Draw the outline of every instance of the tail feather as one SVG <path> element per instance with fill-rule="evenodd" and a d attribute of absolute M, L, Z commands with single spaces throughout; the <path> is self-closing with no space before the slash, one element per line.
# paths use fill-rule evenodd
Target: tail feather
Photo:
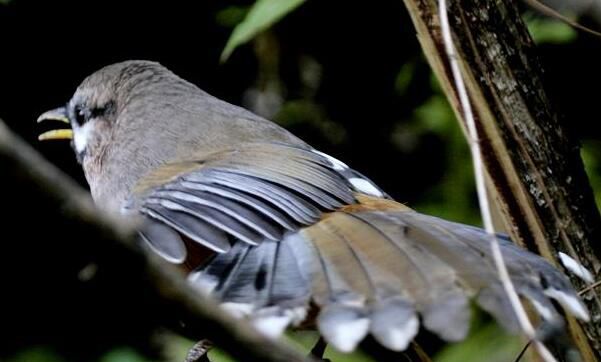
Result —
<path fill-rule="evenodd" d="M 328 341 L 341 350 L 351 350 L 369 333 L 382 344 L 394 350 L 405 348 L 421 324 L 447 341 L 455 341 L 465 337 L 469 327 L 469 299 L 473 300 L 509 330 L 517 330 L 517 322 L 497 274 L 488 236 L 483 230 L 419 214 L 390 199 L 373 183 L 338 160 L 309 148 L 263 143 L 252 143 L 202 156 L 197 161 L 164 165 L 140 180 L 127 207 L 129 211 L 137 210 L 152 224 L 141 232 L 148 245 L 168 260 L 187 263 L 199 256 L 189 246 L 203 245 L 218 253 L 189 276 L 194 284 L 217 297 L 228 309 L 249 317 L 258 328 L 275 337 L 291 324 L 297 324 L 307 317 L 306 325 L 316 325 Z M 513 245 L 506 237 L 499 235 L 499 243 L 511 277 L 520 296 L 529 301 L 547 323 L 559 317 L 551 300 L 555 300 L 580 319 L 588 320 L 587 310 L 564 276 L 544 260 Z"/>
<path fill-rule="evenodd" d="M 444 339 L 454 341 L 463 339 L 467 334 L 469 327 L 469 304 L 465 291 L 460 288 L 455 270 L 444 261 L 428 250 L 418 239 L 414 239 L 408 232 L 408 226 L 401 220 L 395 220 L 391 223 L 390 214 L 376 213 L 356 214 L 364 220 L 368 220 L 371 226 L 385 235 L 389 245 L 392 245 L 404 255 L 412 269 L 409 273 L 422 276 L 421 283 L 409 288 L 406 275 L 396 274 L 396 278 L 396 282 L 405 285 L 413 301 L 422 315 L 424 327 L 435 333 Z M 398 263 L 399 259 L 390 261 L 390 263 Z M 389 284 L 395 282 L 395 279 L 388 280 Z"/>
<path fill-rule="evenodd" d="M 267 288 L 267 284 L 268 276 L 271 272 L 269 265 L 264 259 L 269 259 L 268 255 L 273 253 L 273 243 L 266 243 L 265 247 L 259 248 L 252 248 L 247 246 L 244 254 L 242 255 L 235 268 L 227 278 L 227 282 L 220 286 L 218 290 L 220 299 L 253 304 L 264 304 L 262 295 L 264 295 Z"/>
<path fill-rule="evenodd" d="M 370 331 L 376 340 L 384 346 L 394 351 L 404 351 L 417 333 L 419 329 L 419 322 L 415 308 L 413 304 L 400 298 L 390 298 L 375 305 L 372 310 Z"/>
<path fill-rule="evenodd" d="M 519 294 L 531 299 L 533 293 L 526 294 L 525 290 L 536 290 L 544 294 L 543 299 L 548 302 L 548 298 L 554 299 L 572 314 L 585 321 L 589 319 L 588 311 L 566 277 L 540 256 L 525 251 L 510 241 L 506 235 L 497 235 L 504 261 Z M 436 241 L 442 242 L 455 241 L 444 248 L 450 252 L 457 252 L 456 246 L 462 244 L 481 254 L 481 258 L 468 264 L 454 266 L 460 273 L 462 278 L 474 283 L 480 289 L 500 283 L 495 268 L 488 235 L 481 229 L 448 221 L 434 217 L 413 212 L 407 213 L 406 218 L 420 220 L 424 228 L 442 230 L 452 238 L 436 237 Z M 498 288 L 493 288 L 498 298 L 503 298 L 506 293 Z M 477 278 L 467 278 L 468 274 Z M 514 313 L 510 313 L 508 318 L 512 318 Z M 558 314 L 552 313 L 552 315 L 559 318 Z M 540 311 L 545 309 L 536 308 Z"/>
<path fill-rule="evenodd" d="M 317 300 L 320 305 L 336 302 L 355 304 L 364 304 L 366 299 L 372 298 L 374 293 L 374 287 L 369 275 L 352 249 L 345 240 L 345 238 L 329 219 L 324 221 L 308 229 L 305 234 L 307 238 L 314 246 L 320 262 L 315 266 L 322 269 L 324 276 L 323 280 L 327 285 L 318 289 L 326 291 L 324 297 Z M 354 277 L 349 278 L 350 274 Z"/>
<path fill-rule="evenodd" d="M 290 239 L 284 239 L 278 246 L 277 252 L 274 256 L 274 268 L 272 274 L 272 281 L 269 300 L 269 303 L 286 305 L 286 303 L 292 302 L 293 305 L 298 305 L 297 301 L 301 301 L 301 304 L 310 297 L 310 291 L 308 287 L 308 282 L 298 264 L 298 259 L 290 245 Z"/>
<path fill-rule="evenodd" d="M 309 270 L 309 277 L 312 282 L 312 299 L 321 309 L 317 322 L 318 328 L 326 340 L 335 346 L 341 351 L 352 351 L 368 332 L 369 328 L 369 320 L 365 306 L 365 302 L 373 293 L 372 286 L 368 276 L 362 268 L 352 251 L 345 242 L 331 227 L 327 219 L 302 232 L 305 242 L 311 244 L 314 257 Z"/>
<path fill-rule="evenodd" d="M 327 305 L 322 309 L 318 318 L 318 329 L 326 340 L 342 352 L 350 352 L 356 348 L 357 344 L 362 341 L 369 331 L 370 323 L 370 319 L 365 308 L 335 303 Z"/>
<path fill-rule="evenodd" d="M 472 245 L 451 230 L 429 220 L 421 220 L 421 215 L 409 212 L 404 215 L 403 220 L 407 226 L 406 232 L 408 237 L 414 240 L 419 240 L 419 243 L 431 253 L 452 267 L 457 275 L 462 287 L 471 290 L 472 295 L 482 288 L 499 279 L 490 260 L 486 258 L 487 252 L 483 250 L 477 245 Z M 388 216 L 390 220 L 394 216 Z M 489 245 L 481 242 L 485 246 Z M 394 222 L 394 218 L 390 221 Z"/>
<path fill-rule="evenodd" d="M 486 287 L 479 292 L 476 299 L 478 306 L 493 316 L 498 323 L 505 329 L 510 332 L 514 333 L 519 330 L 519 323 L 514 313 L 509 300 L 505 293 L 501 284 L 497 283 L 497 284 Z"/>
<path fill-rule="evenodd" d="M 195 272 L 195 283 L 208 284 L 221 280 L 213 289 L 216 296 L 225 303 L 245 303 L 245 310 L 258 328 L 271 335 L 277 335 L 289 325 L 301 323 L 311 305 L 318 306 L 317 327 L 328 342 L 341 351 L 350 351 L 369 333 L 385 347 L 398 351 L 405 349 L 419 329 L 420 319 L 423 326 L 447 341 L 461 340 L 467 335 L 470 322 L 469 300 L 473 299 L 509 331 L 517 331 L 517 321 L 497 275 L 486 234 L 477 229 L 391 207 L 383 211 L 354 208 L 328 214 L 319 222 L 296 232 L 288 232 L 280 242 L 266 240 L 256 246 L 236 242 L 229 253 L 221 254 Z M 519 294 L 528 300 L 545 320 L 561 318 L 548 298 L 554 298 L 569 305 L 586 317 L 586 310 L 575 303 L 580 301 L 563 276 L 542 259 L 528 254 L 505 240 L 501 240 L 502 251 Z"/>
<path fill-rule="evenodd" d="M 469 331 L 471 313 L 468 298 L 464 292 L 459 290 L 454 290 L 444 294 L 440 295 L 438 300 L 422 309 L 421 313 L 423 318 L 423 323 L 425 328 L 435 333 L 444 340 L 454 342 L 462 340 L 466 337 Z"/>
<path fill-rule="evenodd" d="M 314 299 L 324 311 L 320 317 L 318 326 L 328 341 L 341 350 L 351 348 L 362 339 L 360 335 L 368 332 L 367 327 L 361 329 L 364 320 L 368 320 L 370 325 L 369 329 L 385 345 L 394 350 L 404 348 L 417 331 L 419 324 L 414 305 L 434 305 L 434 293 L 439 286 L 428 285 L 432 282 L 430 275 L 437 275 L 425 270 L 423 259 L 415 260 L 415 252 L 394 235 L 365 215 L 355 215 L 344 213 L 335 213 L 313 227 L 306 229 L 305 234 L 316 246 L 323 269 L 329 269 L 327 281 L 333 280 L 346 287 L 346 299 L 339 298 L 340 293 L 329 300 Z M 341 326 L 356 326 L 356 334 L 349 336 L 345 335 Z M 434 331 L 443 333 L 442 324 L 428 323 Z M 386 318 L 397 311 L 398 317 Z M 364 296 L 358 300 L 349 296 Z M 329 287 L 335 291 L 341 288 Z M 329 323 L 335 324 L 329 327 Z"/>
<path fill-rule="evenodd" d="M 421 286 L 427 283 L 427 277 L 416 267 L 410 255 L 401 247 L 392 242 L 388 234 L 372 224 L 368 217 L 358 214 L 342 214 L 337 218 L 331 217 L 340 224 L 340 231 L 346 235 L 349 244 L 373 281 L 377 294 L 375 300 L 381 300 L 392 297 L 401 297 L 405 299 L 414 301 L 427 299 L 429 292 Z M 348 273 L 346 277 L 353 278 Z"/>

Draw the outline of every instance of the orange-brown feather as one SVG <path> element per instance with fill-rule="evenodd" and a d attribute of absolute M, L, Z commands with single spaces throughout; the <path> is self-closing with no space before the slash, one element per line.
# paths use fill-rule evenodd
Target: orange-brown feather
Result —
<path fill-rule="evenodd" d="M 354 195 L 358 203 L 344 206 L 339 211 L 350 213 L 362 212 L 369 211 L 412 211 L 412 209 L 396 201 L 368 195 L 359 193 L 355 193 Z"/>

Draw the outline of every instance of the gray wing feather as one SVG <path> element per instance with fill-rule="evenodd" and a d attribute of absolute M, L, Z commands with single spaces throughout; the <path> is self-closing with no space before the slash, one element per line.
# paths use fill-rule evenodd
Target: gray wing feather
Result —
<path fill-rule="evenodd" d="M 147 216 L 172 228 L 196 242 L 202 245 L 210 248 L 218 252 L 225 252 L 229 250 L 231 246 L 227 235 L 222 231 L 203 221 L 200 221 L 183 212 L 166 208 L 158 204 L 149 203 L 140 210 Z"/>
<path fill-rule="evenodd" d="M 192 283 L 215 296 L 226 305 L 250 316 L 260 330 L 277 335 L 288 325 L 301 322 L 312 306 L 318 307 L 317 327 L 329 342 L 340 350 L 351 351 L 369 332 L 384 346 L 399 351 L 406 348 L 421 324 L 445 340 L 456 341 L 466 337 L 470 322 L 469 299 L 473 300 L 510 331 L 517 331 L 517 321 L 499 280 L 491 253 L 489 238 L 481 229 L 451 222 L 399 208 L 368 179 L 329 156 L 303 148 L 273 144 L 253 144 L 213 155 L 198 162 L 199 168 L 182 167 L 186 172 L 139 195 L 139 211 L 156 224 L 140 233 L 151 247 L 169 260 L 179 262 L 186 258 L 185 244 L 179 234 L 220 252 L 190 274 Z M 518 293 L 530 302 L 544 319 L 561 319 L 549 298 L 555 299 L 581 319 L 588 318 L 586 310 L 564 276 L 544 260 L 515 246 L 504 236 L 498 235 L 503 255 Z M 355 192 L 376 196 L 375 200 L 359 206 L 345 207 L 356 203 Z"/>
<path fill-rule="evenodd" d="M 185 245 L 178 233 L 176 231 L 162 223 L 148 220 L 140 232 L 141 236 L 153 250 L 166 259 L 174 263 L 181 263 L 186 259 L 187 253 Z"/>
<path fill-rule="evenodd" d="M 287 230 L 294 230 L 298 229 L 298 226 L 292 218 L 286 214 L 280 211 L 275 207 L 256 197 L 251 194 L 220 185 L 183 181 L 181 184 L 182 188 L 191 191 L 196 190 L 211 193 L 219 197 L 239 203 L 253 209 Z"/>

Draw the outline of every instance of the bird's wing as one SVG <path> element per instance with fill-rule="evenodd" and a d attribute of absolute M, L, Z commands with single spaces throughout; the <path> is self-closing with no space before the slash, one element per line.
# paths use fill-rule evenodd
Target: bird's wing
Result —
<path fill-rule="evenodd" d="M 324 212 L 330 212 L 349 204 L 356 203 L 353 185 L 337 169 L 327 157 L 309 150 L 278 144 L 247 144 L 237 148 L 212 154 L 200 159 L 182 163 L 168 164 L 159 168 L 139 181 L 134 191 L 134 197 L 127 206 L 142 213 L 150 219 L 149 225 L 160 224 L 176 230 L 181 234 L 217 252 L 227 252 L 236 239 L 250 245 L 256 245 L 265 240 L 277 241 L 282 239 L 284 234 L 319 221 Z M 153 227 L 149 231 L 143 230 L 142 235 L 158 253 L 175 262 L 181 262 L 186 258 L 185 248 L 173 237 L 153 239 L 153 235 L 161 236 L 163 226 Z"/>
<path fill-rule="evenodd" d="M 385 346 L 394 350 L 404 350 L 421 324 L 445 340 L 454 341 L 464 338 L 468 332 L 470 312 L 469 300 L 473 300 L 509 330 L 516 330 L 517 323 L 496 272 L 487 235 L 480 229 L 420 214 L 390 199 L 369 180 L 334 158 L 313 150 L 278 144 L 248 144 L 201 159 L 162 167 L 139 183 L 130 206 L 146 216 L 147 225 L 141 232 L 142 237 L 157 253 L 174 262 L 184 262 L 191 243 L 195 242 L 218 252 L 189 275 L 193 284 L 215 296 L 231 311 L 251 317 L 257 327 L 268 333 L 279 334 L 289 325 L 301 323 L 313 309 L 318 310 L 317 326 L 328 342 L 343 351 L 351 351 L 368 333 Z M 518 293 L 532 304 L 544 320 L 561 318 L 549 298 L 554 299 L 579 318 L 588 319 L 587 311 L 565 277 L 545 260 L 516 246 L 503 236 L 499 236 L 503 254 Z"/>

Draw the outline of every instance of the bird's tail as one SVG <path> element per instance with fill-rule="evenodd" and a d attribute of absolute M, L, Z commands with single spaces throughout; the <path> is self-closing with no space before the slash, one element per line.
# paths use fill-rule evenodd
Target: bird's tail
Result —
<path fill-rule="evenodd" d="M 297 325 L 307 319 L 313 308 L 319 311 L 315 320 L 319 330 L 326 340 L 341 351 L 351 351 L 368 333 L 387 348 L 398 351 L 405 349 L 421 325 L 447 341 L 459 341 L 467 335 L 470 319 L 470 299 L 491 315 L 509 331 L 516 331 L 518 324 L 498 277 L 491 254 L 489 239 L 483 230 L 420 214 L 392 201 L 380 199 L 376 202 L 364 202 L 326 215 L 320 222 L 296 232 L 290 232 L 280 241 L 264 241 L 255 247 L 239 241 L 229 253 L 218 254 L 189 276 L 195 285 L 217 297 L 225 307 L 241 315 L 249 315 L 258 328 L 269 334 L 278 335 L 289 325 Z M 543 259 L 520 249 L 504 236 L 498 236 L 502 252 L 514 284 L 521 297 L 531 303 L 545 321 L 561 318 L 550 299 L 554 299 L 578 318 L 589 319 L 586 309 L 564 276 Z"/>

